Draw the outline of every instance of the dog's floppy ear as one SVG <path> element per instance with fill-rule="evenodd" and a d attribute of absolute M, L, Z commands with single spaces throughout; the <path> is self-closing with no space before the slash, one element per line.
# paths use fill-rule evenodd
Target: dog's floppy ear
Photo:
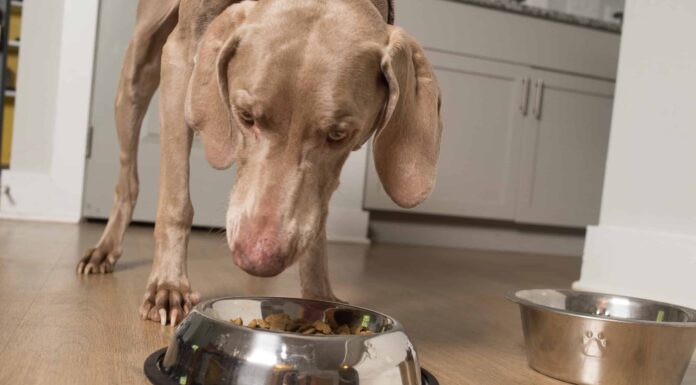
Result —
<path fill-rule="evenodd" d="M 194 60 L 194 67 L 189 81 L 185 104 L 185 119 L 190 128 L 200 134 L 208 162 L 215 168 L 222 169 L 229 167 L 234 161 L 239 132 L 230 107 L 227 72 L 227 67 L 236 50 L 239 40 L 235 32 L 247 17 L 256 2 L 247 0 L 230 6 L 212 21 L 201 39 Z"/>
<path fill-rule="evenodd" d="M 432 69 L 418 43 L 400 28 L 390 26 L 390 37 L 381 62 L 382 72 L 388 83 L 389 92 L 381 121 L 377 128 L 373 144 L 374 159 L 377 172 L 386 192 L 397 205 L 408 208 L 416 206 L 428 197 L 434 188 L 442 127 L 440 117 L 440 91 Z"/>

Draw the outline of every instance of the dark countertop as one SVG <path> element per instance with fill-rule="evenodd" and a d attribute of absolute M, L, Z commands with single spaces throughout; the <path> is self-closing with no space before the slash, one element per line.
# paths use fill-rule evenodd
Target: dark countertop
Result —
<path fill-rule="evenodd" d="M 621 33 L 621 24 L 617 22 L 608 22 L 603 20 L 590 18 L 552 10 L 520 4 L 512 0 L 449 0 L 462 3 L 489 8 L 515 13 L 548 20 L 590 28 L 615 33 Z"/>

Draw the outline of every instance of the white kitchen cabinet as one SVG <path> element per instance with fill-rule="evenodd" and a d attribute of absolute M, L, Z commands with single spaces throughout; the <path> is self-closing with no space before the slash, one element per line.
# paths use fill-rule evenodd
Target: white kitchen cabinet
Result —
<path fill-rule="evenodd" d="M 520 137 L 524 122 L 523 113 L 519 108 L 525 88 L 522 82 L 528 70 L 524 67 L 463 56 L 429 51 L 428 56 L 434 67 L 442 92 L 443 133 L 436 187 L 429 200 L 408 212 L 514 220 L 516 205 L 517 162 Z M 370 158 L 365 202 L 368 209 L 400 210 L 388 197 L 381 186 Z"/>
<path fill-rule="evenodd" d="M 436 186 L 430 198 L 414 209 L 402 210 L 391 202 L 381 186 L 371 159 L 368 168 L 364 206 L 371 210 L 398 211 L 458 217 L 493 219 L 519 223 L 582 228 L 597 223 L 602 190 L 620 38 L 618 34 L 469 5 L 454 1 L 421 0 L 403 2 L 400 22 L 412 29 L 422 45 L 435 70 L 442 92 L 443 135 Z M 520 110 L 526 96 L 528 111 Z"/>
<path fill-rule="evenodd" d="M 536 70 L 530 73 L 533 80 L 531 94 L 530 115 L 524 125 L 521 145 L 520 176 L 516 218 L 518 222 L 579 227 L 596 224 L 598 221 L 612 109 L 614 82 L 562 74 L 546 71 Z"/>
<path fill-rule="evenodd" d="M 612 108 L 614 82 L 535 69 L 529 67 L 427 50 L 427 54 L 435 69 L 442 92 L 443 135 L 436 186 L 430 198 L 414 209 L 404 210 L 392 203 L 382 188 L 371 160 L 367 177 L 365 207 L 371 209 L 464 217 L 507 220 L 522 223 L 575 227 L 597 224 L 599 212 Z"/>

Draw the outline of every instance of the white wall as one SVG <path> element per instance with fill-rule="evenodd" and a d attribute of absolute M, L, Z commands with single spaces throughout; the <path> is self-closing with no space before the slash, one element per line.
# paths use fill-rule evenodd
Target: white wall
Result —
<path fill-rule="evenodd" d="M 696 36 L 696 2 L 671 0 L 655 1 L 628 0 L 619 67 L 619 72 L 599 227 L 589 228 L 585 251 L 582 276 L 576 288 L 611 291 L 659 299 L 696 307 L 696 153 L 696 50 L 689 46 L 690 37 Z"/>
<path fill-rule="evenodd" d="M 23 5 L 20 59 L 21 67 L 18 73 L 16 105 L 11 165 L 14 172 L 43 172 L 49 169 L 51 159 L 55 105 L 58 82 L 58 64 L 60 57 L 63 5 L 64 0 L 28 0 Z"/>
<path fill-rule="evenodd" d="M 626 24 L 622 44 L 617 92 L 603 199 L 601 224 L 696 235 L 696 159 L 696 48 L 687 46 L 688 36 L 696 37 L 696 1 L 670 1 L 666 0 L 658 2 L 630 1 L 628 10 L 630 19 Z"/>
<path fill-rule="evenodd" d="M 9 188 L 12 200 L 3 195 L 0 199 L 0 217 L 78 222 L 80 218 L 84 174 L 86 134 L 88 128 L 97 19 L 98 0 L 27 0 L 24 4 L 22 32 L 22 46 L 20 50 L 15 121 L 13 133 L 11 168 L 1 176 L 3 188 Z"/>

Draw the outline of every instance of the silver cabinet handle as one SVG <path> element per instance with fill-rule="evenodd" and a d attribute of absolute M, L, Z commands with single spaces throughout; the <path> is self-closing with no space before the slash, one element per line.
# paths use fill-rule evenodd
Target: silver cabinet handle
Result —
<path fill-rule="evenodd" d="M 544 86 L 544 82 L 542 79 L 538 79 L 535 84 L 536 95 L 535 102 L 533 110 L 533 114 L 536 119 L 539 120 L 541 119 L 542 108 L 543 98 Z"/>
<path fill-rule="evenodd" d="M 531 80 L 529 77 L 522 78 L 521 96 L 518 108 L 523 116 L 526 116 L 528 112 L 529 98 L 529 91 Z"/>

